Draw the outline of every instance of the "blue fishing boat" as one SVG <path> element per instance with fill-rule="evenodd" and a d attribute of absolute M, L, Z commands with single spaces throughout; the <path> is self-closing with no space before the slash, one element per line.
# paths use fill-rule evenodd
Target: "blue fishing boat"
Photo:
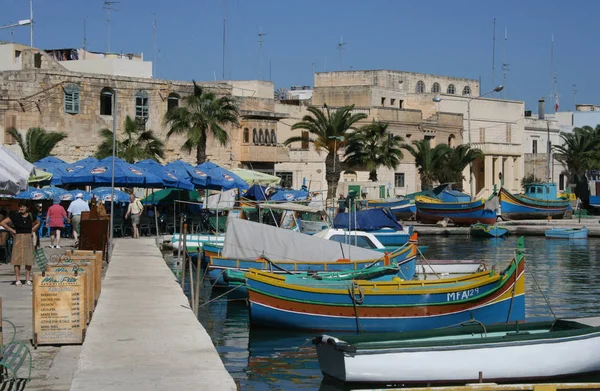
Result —
<path fill-rule="evenodd" d="M 485 324 L 523 320 L 525 315 L 524 244 L 523 238 L 519 238 L 515 257 L 504 271 L 497 273 L 493 270 L 456 278 L 424 281 L 316 281 L 300 280 L 296 277 L 253 270 L 246 273 L 246 282 L 249 295 L 251 324 L 286 329 L 295 329 L 382 332 L 419 330 L 451 326 L 474 319 Z"/>
<path fill-rule="evenodd" d="M 367 209 L 382 208 L 389 208 L 392 213 L 396 219 L 400 221 L 414 219 L 416 212 L 416 207 L 414 202 L 415 201 L 407 198 L 396 198 L 392 199 L 372 200 L 367 200 L 366 207 Z"/>
<path fill-rule="evenodd" d="M 485 224 L 477 223 L 470 226 L 470 232 L 471 236 L 478 237 L 501 237 L 508 234 L 508 230 L 504 227 L 496 225 L 491 225 Z"/>
<path fill-rule="evenodd" d="M 349 213 L 338 213 L 335 218 L 333 224 L 333 228 L 346 230 L 351 232 L 356 230 L 368 232 L 372 234 L 386 247 L 397 247 L 408 243 L 413 232 L 413 226 L 404 226 L 400 224 L 392 213 L 389 208 L 377 208 L 373 209 L 361 210 Z"/>
<path fill-rule="evenodd" d="M 524 186 L 525 190 L 524 194 L 513 194 L 501 187 L 499 196 L 500 202 L 501 216 L 503 220 L 548 219 L 546 218 L 559 219 L 564 218 L 565 213 L 570 207 L 570 200 L 557 197 L 556 184 L 552 183 L 532 183 Z"/>
<path fill-rule="evenodd" d="M 545 231 L 545 237 L 551 239 L 587 239 L 588 235 L 588 228 L 584 227 L 579 228 L 553 228 Z"/>
<path fill-rule="evenodd" d="M 417 196 L 415 199 L 417 210 L 417 221 L 424 223 L 436 223 L 442 220 L 447 219 L 460 226 L 469 226 L 476 223 L 491 224 L 495 224 L 497 217 L 498 201 L 496 195 L 492 195 L 488 200 L 482 199 L 470 201 L 468 194 L 454 199 L 458 199 L 461 201 L 449 202 L 436 198 L 424 196 Z"/>

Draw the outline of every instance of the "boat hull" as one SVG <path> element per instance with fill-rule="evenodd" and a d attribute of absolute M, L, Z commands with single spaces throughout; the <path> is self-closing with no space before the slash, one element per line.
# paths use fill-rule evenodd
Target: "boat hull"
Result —
<path fill-rule="evenodd" d="M 350 353 L 335 348 L 332 343 L 317 343 L 318 360 L 323 374 L 345 382 L 360 383 L 474 383 L 480 381 L 479 373 L 485 382 L 500 382 L 537 379 L 548 379 L 596 372 L 600 371 L 600 357 L 597 352 L 600 347 L 600 331 L 596 330 L 587 334 L 548 339 L 532 339 L 528 341 L 526 332 L 520 341 L 514 341 L 461 346 L 400 348 L 364 350 Z"/>
<path fill-rule="evenodd" d="M 471 226 L 470 231 L 471 236 L 478 237 L 484 237 L 488 238 L 493 237 L 501 237 L 508 234 L 508 230 L 503 227 L 495 225 L 475 224 Z"/>
<path fill-rule="evenodd" d="M 415 203 L 417 208 L 417 221 L 424 223 L 436 223 L 441 220 L 448 219 L 452 221 L 456 225 L 470 225 L 478 223 L 489 224 L 494 224 L 497 218 L 497 214 L 495 210 L 486 209 L 486 201 L 480 200 L 469 202 L 463 202 L 449 203 L 443 202 L 435 203 L 419 201 L 418 198 Z"/>
<path fill-rule="evenodd" d="M 582 228 L 556 228 L 545 231 L 546 238 L 553 239 L 587 239 L 588 235 L 588 229 L 584 227 Z"/>
<path fill-rule="evenodd" d="M 546 218 L 559 219 L 563 219 L 569 206 L 569 200 L 559 200 L 555 201 L 551 200 L 546 201 L 525 196 L 512 194 L 503 188 L 500 191 L 500 198 L 501 216 L 503 220 L 548 219 Z"/>

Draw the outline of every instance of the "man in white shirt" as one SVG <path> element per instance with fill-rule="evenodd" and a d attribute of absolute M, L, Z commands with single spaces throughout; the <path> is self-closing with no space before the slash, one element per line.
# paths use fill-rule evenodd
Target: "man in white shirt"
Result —
<path fill-rule="evenodd" d="M 90 211 L 88 203 L 83 200 L 83 193 L 78 193 L 75 200 L 71 202 L 67 211 L 68 213 L 68 218 L 72 225 L 73 234 L 75 239 L 75 246 L 77 246 L 79 241 L 81 222 L 81 213 L 85 211 Z"/>
<path fill-rule="evenodd" d="M 132 227 L 133 229 L 133 238 L 139 238 L 139 231 L 138 227 L 140 220 L 141 214 L 143 210 L 143 206 L 140 200 L 136 198 L 132 193 L 130 196 L 130 202 L 125 217 L 126 220 L 131 214 Z"/>

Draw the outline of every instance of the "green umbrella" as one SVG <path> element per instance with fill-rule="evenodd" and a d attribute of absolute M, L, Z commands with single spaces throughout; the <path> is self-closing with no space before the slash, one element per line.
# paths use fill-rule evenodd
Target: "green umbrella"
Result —
<path fill-rule="evenodd" d="M 155 192 L 142 199 L 142 204 L 148 204 L 169 203 L 175 201 L 189 201 L 196 202 L 200 201 L 200 195 L 198 192 L 178 189 L 164 189 Z"/>
<path fill-rule="evenodd" d="M 229 170 L 234 173 L 244 180 L 247 184 L 258 184 L 267 186 L 274 185 L 278 185 L 282 179 L 279 177 L 260 172 L 255 171 L 246 169 L 237 168 L 233 168 Z"/>

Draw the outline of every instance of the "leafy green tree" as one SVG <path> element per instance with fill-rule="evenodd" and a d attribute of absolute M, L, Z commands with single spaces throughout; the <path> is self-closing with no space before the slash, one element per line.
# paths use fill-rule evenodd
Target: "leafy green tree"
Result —
<path fill-rule="evenodd" d="M 414 157 L 416 166 L 420 175 L 421 185 L 421 189 L 424 190 L 431 189 L 434 182 L 438 179 L 437 175 L 443 166 L 447 161 L 446 155 L 451 152 L 451 149 L 448 145 L 442 144 L 437 145 L 433 148 L 431 148 L 429 140 L 416 140 L 409 144 L 403 144 L 402 148 L 406 150 Z"/>
<path fill-rule="evenodd" d="M 116 139 L 116 156 L 125 161 L 131 163 L 142 160 L 147 159 L 159 160 L 164 158 L 164 143 L 156 137 L 152 130 L 140 130 L 136 121 L 127 115 L 124 122 L 124 138 L 120 140 Z M 102 140 L 97 149 L 94 157 L 101 159 L 112 155 L 113 145 L 113 132 L 105 127 L 99 131 Z"/>
<path fill-rule="evenodd" d="M 404 157 L 401 148 L 403 140 L 401 136 L 395 135 L 388 131 L 388 123 L 378 122 L 374 121 L 370 124 L 363 126 L 353 133 L 348 136 L 348 145 L 345 152 L 345 162 L 351 167 L 366 167 L 369 171 L 369 180 L 374 181 L 378 181 L 377 169 L 382 166 L 392 169 L 396 169 Z"/>
<path fill-rule="evenodd" d="M 532 173 L 531 174 L 525 175 L 521 180 L 521 185 L 524 189 L 525 185 L 526 185 L 534 183 L 539 183 L 543 181 L 541 180 Z"/>
<path fill-rule="evenodd" d="M 555 158 L 567 165 L 571 183 L 577 183 L 576 178 L 583 176 L 586 171 L 600 168 L 600 124 L 594 128 L 587 126 L 573 129 L 572 133 L 560 133 L 563 143 L 552 147 L 556 151 Z"/>
<path fill-rule="evenodd" d="M 181 149 L 188 153 L 196 152 L 196 160 L 197 164 L 205 162 L 207 158 L 206 149 L 207 139 L 210 134 L 217 139 L 222 145 L 226 145 L 228 138 L 228 133 L 223 127 L 227 125 L 239 125 L 238 118 L 239 112 L 236 102 L 232 97 L 226 96 L 218 98 L 215 93 L 204 89 L 194 81 L 194 89 L 191 95 L 182 98 L 182 106 L 169 110 L 166 114 L 164 120 L 166 125 L 170 127 L 166 138 L 176 135 L 183 135 L 187 138 Z"/>
<path fill-rule="evenodd" d="M 342 107 L 332 111 L 326 104 L 322 109 L 312 106 L 308 108 L 310 114 L 303 117 L 301 121 L 294 124 L 291 128 L 293 130 L 299 129 L 308 131 L 310 136 L 307 140 L 301 136 L 294 136 L 287 139 L 283 144 L 288 145 L 294 142 L 307 142 L 313 144 L 317 152 L 323 150 L 327 153 L 325 161 L 326 179 L 328 186 L 328 198 L 335 198 L 341 170 L 340 167 L 340 160 L 336 157 L 338 149 L 346 145 L 349 130 L 355 130 L 354 125 L 359 121 L 368 117 L 363 113 L 353 113 L 354 105 Z"/>
<path fill-rule="evenodd" d="M 479 149 L 473 148 L 466 144 L 462 144 L 450 149 L 445 156 L 445 163 L 440 166 L 435 174 L 437 180 L 441 183 L 454 183 L 458 189 L 462 190 L 462 185 L 465 178 L 463 174 L 465 168 L 477 159 L 484 156 L 483 152 Z"/>
<path fill-rule="evenodd" d="M 21 149 L 26 160 L 32 163 L 49 156 L 57 143 L 67 138 L 67 134 L 64 132 L 48 132 L 42 128 L 36 127 L 28 129 L 24 138 L 21 132 L 14 128 L 8 129 L 8 134 L 13 137 Z"/>

